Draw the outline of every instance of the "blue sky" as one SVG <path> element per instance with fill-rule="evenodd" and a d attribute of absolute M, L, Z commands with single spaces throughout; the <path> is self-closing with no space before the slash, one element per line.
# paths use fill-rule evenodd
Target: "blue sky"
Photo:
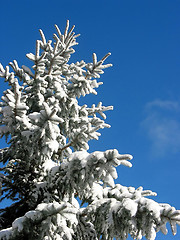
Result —
<path fill-rule="evenodd" d="M 179 187 L 180 157 L 180 67 L 180 0 L 117 0 L 65 1 L 56 0 L 46 1 L 36 0 L 1 1 L 0 28 L 0 61 L 4 66 L 16 58 L 20 66 L 30 64 L 24 54 L 34 51 L 36 39 L 40 39 L 38 28 L 42 29 L 49 40 L 55 31 L 54 23 L 64 30 L 67 19 L 76 26 L 75 31 L 81 34 L 79 38 L 79 44 L 76 48 L 76 53 L 72 56 L 72 61 L 83 60 L 90 62 L 94 51 L 101 58 L 108 52 L 113 53 L 107 61 L 112 63 L 113 67 L 106 70 L 101 79 L 104 83 L 99 89 L 97 96 L 89 96 L 81 101 L 91 104 L 102 101 L 105 106 L 113 105 L 115 109 L 107 114 L 107 122 L 113 127 L 102 131 L 102 136 L 99 141 L 92 141 L 90 151 L 103 150 L 114 148 L 118 149 L 120 153 L 129 153 L 133 155 L 133 168 L 129 169 L 122 167 L 118 169 L 119 177 L 118 182 L 125 185 L 138 187 L 142 185 L 146 189 L 151 189 L 159 194 L 155 199 L 159 202 L 167 202 L 180 209 L 179 199 L 180 195 Z M 171 232 L 164 238 L 160 233 L 156 239 L 172 239 Z M 7 88 L 1 80 L 0 93 Z M 179 232 L 174 239 L 178 239 L 180 235 L 180 227 Z M 1 140 L 0 147 L 5 145 Z"/>

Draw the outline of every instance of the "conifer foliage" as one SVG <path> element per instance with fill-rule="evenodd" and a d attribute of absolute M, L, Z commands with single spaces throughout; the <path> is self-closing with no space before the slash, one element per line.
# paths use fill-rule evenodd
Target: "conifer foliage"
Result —
<path fill-rule="evenodd" d="M 0 201 L 7 199 L 13 200 L 13 204 L 0 210 L 0 239 L 5 240 L 9 239 L 70 240 L 99 240 L 126 239 L 129 235 L 135 239 L 140 239 L 144 236 L 150 240 L 156 239 L 156 232 L 161 231 L 167 235 L 166 223 L 169 221 L 173 234 L 176 234 L 176 224 L 180 224 L 180 211 L 167 204 L 160 204 L 147 197 L 157 195 L 149 190 L 145 190 L 141 187 L 137 188 L 123 186 L 114 182 L 117 177 L 116 167 L 123 165 L 130 167 L 132 156 L 128 154 L 120 154 L 116 149 L 103 152 L 97 151 L 92 153 L 88 152 L 88 142 L 92 139 L 98 140 L 100 134 L 97 130 L 111 127 L 105 121 L 106 117 L 105 111 L 112 110 L 112 106 L 103 106 L 101 102 L 91 107 L 79 104 L 78 99 L 88 94 L 97 94 L 96 90 L 102 83 L 97 80 L 111 64 L 104 64 L 110 53 L 106 54 L 101 60 L 97 60 L 97 55 L 93 53 L 92 62 L 87 64 L 84 60 L 74 63 L 68 62 L 71 56 L 75 51 L 73 46 L 77 45 L 76 39 L 80 35 L 75 35 L 73 25 L 70 29 L 68 20 L 63 34 L 55 24 L 56 32 L 54 36 L 54 41 L 47 41 L 42 30 L 40 30 L 41 40 L 37 40 L 35 54 L 29 53 L 26 57 L 33 62 L 32 69 L 24 65 L 19 67 L 17 61 L 10 62 L 11 72 L 9 66 L 4 67 L 0 64 L 0 75 L 9 85 L 9 89 L 4 91 L 0 105 L 0 131 L 1 137 L 5 136 L 9 146 L 0 150 L 1 172 L 0 178 L 1 182 L 1 194 Z M 87 204 L 80 207 L 80 202 Z"/>

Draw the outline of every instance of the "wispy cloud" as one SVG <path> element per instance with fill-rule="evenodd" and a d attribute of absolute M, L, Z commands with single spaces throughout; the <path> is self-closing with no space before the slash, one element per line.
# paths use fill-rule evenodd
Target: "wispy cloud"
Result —
<path fill-rule="evenodd" d="M 174 154 L 180 152 L 180 117 L 178 116 L 180 112 L 180 103 L 176 101 L 170 101 L 157 100 L 147 103 L 145 111 L 146 115 L 141 125 L 145 131 L 152 144 L 151 145 L 151 154 L 155 157 L 163 157 L 167 154 Z"/>
<path fill-rule="evenodd" d="M 147 103 L 146 108 L 147 109 L 154 109 L 152 108 L 167 110 L 174 111 L 178 111 L 180 110 L 180 106 L 179 102 L 175 101 L 162 100 L 158 99 L 156 100 L 155 100 L 151 102 Z"/>

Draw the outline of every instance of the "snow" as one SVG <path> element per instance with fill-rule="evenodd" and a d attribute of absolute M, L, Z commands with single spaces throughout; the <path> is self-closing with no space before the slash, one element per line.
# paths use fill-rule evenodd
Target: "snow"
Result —
<path fill-rule="evenodd" d="M 13 92 L 12 94 L 6 94 L 6 96 L 9 100 L 10 101 L 14 103 L 15 103 L 15 100 Z"/>
<path fill-rule="evenodd" d="M 12 228 L 17 228 L 19 232 L 23 230 L 23 223 L 25 219 L 25 217 L 18 217 L 20 218 L 16 218 L 16 219 L 12 224 Z"/>
<path fill-rule="evenodd" d="M 38 205 L 36 209 L 37 211 L 41 211 L 45 209 L 46 207 L 47 209 L 47 204 L 46 203 L 42 203 Z"/>
<path fill-rule="evenodd" d="M 13 112 L 12 113 L 12 108 L 8 106 L 4 106 L 6 107 L 2 108 L 3 115 L 4 117 L 8 117 L 12 116 Z M 15 106 L 15 105 L 14 104 L 14 106 Z"/>
<path fill-rule="evenodd" d="M 129 162 L 125 160 L 121 160 L 121 162 L 120 163 L 125 166 L 130 167 L 132 167 L 132 164 Z"/>
<path fill-rule="evenodd" d="M 85 160 L 89 155 L 90 154 L 86 151 L 77 151 L 73 153 L 72 153 L 69 159 L 69 161 L 74 161 L 72 160 L 79 159 L 81 161 L 85 161 Z"/>
<path fill-rule="evenodd" d="M 54 176 L 59 170 L 60 166 L 59 165 L 57 166 L 53 166 L 51 169 L 51 175 Z M 62 167 L 62 164 L 61 165 Z"/>
<path fill-rule="evenodd" d="M 36 210 L 30 210 L 32 211 L 28 211 L 25 215 L 25 217 L 30 219 L 34 221 L 35 220 L 37 219 L 37 214 L 38 214 Z"/>
<path fill-rule="evenodd" d="M 44 171 L 49 171 L 53 168 L 57 166 L 57 163 L 50 159 L 46 159 L 44 163 L 43 162 Z"/>
<path fill-rule="evenodd" d="M 0 231 L 0 239 L 5 240 L 3 239 L 8 240 L 9 240 L 12 235 L 12 227 L 8 228 L 7 228 Z"/>
<path fill-rule="evenodd" d="M 171 219 L 170 224 L 173 235 L 176 235 L 177 232 L 176 221 L 172 220 Z"/>
<path fill-rule="evenodd" d="M 26 137 L 29 138 L 33 133 L 33 132 L 28 130 L 26 131 L 22 131 L 21 134 Z"/>
<path fill-rule="evenodd" d="M 104 155 L 104 152 L 96 151 L 93 153 L 93 155 L 97 160 L 95 161 L 98 161 L 102 163 L 106 163 L 107 160 Z"/>
<path fill-rule="evenodd" d="M 135 216 L 137 211 L 138 205 L 135 201 L 128 198 L 126 200 L 125 198 L 122 204 L 123 207 L 130 212 L 131 217 Z"/>
<path fill-rule="evenodd" d="M 73 196 L 72 200 L 72 204 L 75 208 L 79 209 L 80 207 L 79 203 Z"/>
<path fill-rule="evenodd" d="M 108 184 L 109 186 L 114 187 L 115 185 L 113 177 L 109 174 L 104 173 L 107 175 L 104 177 L 104 182 Z"/>
<path fill-rule="evenodd" d="M 103 197 L 103 187 L 98 183 L 93 183 L 92 190 L 91 189 L 92 193 L 92 198 L 94 199 L 98 198 L 96 199 L 102 199 Z"/>
<path fill-rule="evenodd" d="M 31 69 L 24 65 L 22 65 L 22 69 L 28 74 L 31 76 L 35 76 L 34 75 L 31 70 Z"/>
<path fill-rule="evenodd" d="M 30 119 L 36 121 L 34 122 L 38 122 L 40 118 L 40 116 L 41 114 L 37 112 L 34 112 L 28 115 L 28 116 Z"/>
<path fill-rule="evenodd" d="M 154 201 L 150 199 L 147 199 L 146 201 L 146 205 L 149 212 L 152 212 L 155 218 L 159 218 L 160 216 L 160 212 L 161 208 L 160 208 L 159 204 Z"/>
<path fill-rule="evenodd" d="M 156 236 L 156 232 L 154 228 L 154 226 L 152 226 L 149 233 L 147 234 L 151 236 L 150 237 L 149 240 L 155 240 Z"/>
<path fill-rule="evenodd" d="M 59 144 L 58 141 L 54 140 L 50 140 L 52 141 L 46 142 L 46 143 L 51 150 L 53 152 L 57 152 L 59 148 Z"/>
<path fill-rule="evenodd" d="M 161 225 L 160 229 L 163 234 L 165 235 L 169 232 L 168 231 L 166 227 L 166 223 L 162 225 Z"/>
<path fill-rule="evenodd" d="M 118 178 L 118 175 L 116 170 L 113 166 L 110 170 L 110 173 L 113 178 L 116 179 Z"/>

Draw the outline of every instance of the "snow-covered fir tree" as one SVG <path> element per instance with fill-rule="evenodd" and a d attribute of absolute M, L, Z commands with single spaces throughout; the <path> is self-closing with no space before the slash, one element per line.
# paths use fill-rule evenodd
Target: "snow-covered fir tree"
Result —
<path fill-rule="evenodd" d="M 92 139 L 98 140 L 100 134 L 97 130 L 110 127 L 105 121 L 106 117 L 105 111 L 112 110 L 112 106 L 103 106 L 101 101 L 96 107 L 93 103 L 92 107 L 78 104 L 78 99 L 88 94 L 97 94 L 96 90 L 102 83 L 97 80 L 111 64 L 104 63 L 110 54 L 105 55 L 101 60 L 97 60 L 96 53 L 92 54 L 92 63 L 81 62 L 69 63 L 70 56 L 75 52 L 73 47 L 77 45 L 76 38 L 80 35 L 75 35 L 73 25 L 70 29 L 68 20 L 64 33 L 55 25 L 57 32 L 54 36 L 54 42 L 46 40 L 42 30 L 40 30 L 41 40 L 37 40 L 35 54 L 30 53 L 26 55 L 33 63 L 32 70 L 24 65 L 20 68 L 16 61 L 10 62 L 11 72 L 8 66 L 4 67 L 0 64 L 0 75 L 9 85 L 9 89 L 5 90 L 0 105 L 0 131 L 1 137 L 5 136 L 9 146 L 0 150 L 1 172 L 0 178 L 1 182 L 1 202 L 5 199 L 11 199 L 13 204 L 0 210 L 0 239 L 5 240 L 9 239 L 64 240 L 98 240 L 126 239 L 129 235 L 134 239 L 140 239 L 144 236 L 150 240 L 154 240 L 158 231 L 167 234 L 166 223 L 169 221 L 173 234 L 176 234 L 176 224 L 180 224 L 180 212 L 168 204 L 160 204 L 147 197 L 157 195 L 149 190 L 145 190 L 141 187 L 137 188 L 123 186 L 114 182 L 117 177 L 116 167 L 123 165 L 130 167 L 132 156 L 128 154 L 121 154 L 115 149 L 103 152 L 97 151 L 92 153 L 88 152 L 88 142 Z M 80 203 L 87 203 L 81 207 Z"/>

